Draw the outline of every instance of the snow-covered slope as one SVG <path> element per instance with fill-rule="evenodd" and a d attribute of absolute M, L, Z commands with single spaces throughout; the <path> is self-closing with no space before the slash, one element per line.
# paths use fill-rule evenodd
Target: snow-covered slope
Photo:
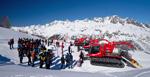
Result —
<path fill-rule="evenodd" d="M 17 47 L 17 43 L 16 45 L 18 38 L 28 37 L 29 38 L 36 38 L 38 37 L 31 36 L 31 35 L 19 32 L 16 32 L 12 30 L 5 28 L 0 27 L 0 54 L 1 58 L 0 59 L 2 59 L 2 57 L 5 57 L 3 59 L 8 60 L 9 60 L 14 63 L 19 63 L 19 60 L 17 54 L 18 56 L 18 53 L 16 49 Z M 11 39 L 14 38 L 15 42 L 15 50 L 10 50 L 8 45 L 8 41 Z M 6 59 L 5 58 L 6 56 Z M 0 60 L 1 61 L 3 60 Z"/>
<path fill-rule="evenodd" d="M 24 37 L 29 38 L 36 38 L 38 37 L 33 37 L 33 36 L 18 32 L 13 31 L 9 29 L 3 28 L 0 27 L 0 76 L 3 77 L 71 77 L 69 76 L 76 77 L 100 77 L 99 75 L 101 75 L 101 77 L 111 77 L 113 77 L 108 74 L 98 72 L 100 73 L 96 73 L 82 72 L 74 72 L 59 70 L 50 70 L 40 69 L 36 67 L 35 68 L 33 67 L 27 66 L 25 59 L 23 59 L 24 64 L 22 65 L 23 64 L 18 64 L 19 62 L 18 53 L 16 48 L 17 46 L 17 39 L 20 38 Z M 15 49 L 10 50 L 8 45 L 7 43 L 10 38 L 14 38 L 15 40 Z"/>
<path fill-rule="evenodd" d="M 12 38 L 16 39 L 25 37 L 29 37 L 32 38 L 33 36 L 32 35 L 19 32 L 14 31 L 9 29 L 0 27 L 0 39 L 11 39 Z M 34 38 L 35 38 L 35 37 L 34 36 Z"/>

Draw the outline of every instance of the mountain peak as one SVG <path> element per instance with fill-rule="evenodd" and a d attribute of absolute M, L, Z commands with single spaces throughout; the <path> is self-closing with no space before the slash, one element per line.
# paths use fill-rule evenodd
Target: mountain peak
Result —
<path fill-rule="evenodd" d="M 56 20 L 52 22 L 48 23 L 44 25 L 36 25 L 25 27 L 13 27 L 13 29 L 18 31 L 27 32 L 31 34 L 33 34 L 40 35 L 45 37 L 49 37 L 56 34 L 66 34 L 70 36 L 81 34 L 89 34 L 87 35 L 94 34 L 99 34 L 100 32 L 104 33 L 109 31 L 111 33 L 120 31 L 120 29 L 124 29 L 120 32 L 124 34 L 128 34 L 132 35 L 137 34 L 138 36 L 142 36 L 144 32 L 145 33 L 149 33 L 146 31 L 148 30 L 149 32 L 150 26 L 142 23 L 140 23 L 134 20 L 127 18 L 122 18 L 116 15 L 112 15 L 114 16 L 100 17 L 95 17 L 92 19 L 75 20 L 73 21 L 67 20 L 63 21 L 59 20 Z"/>
<path fill-rule="evenodd" d="M 91 21 L 93 21 L 97 23 L 104 23 L 111 24 L 109 23 L 114 24 L 122 24 L 120 25 L 130 24 L 141 27 L 145 27 L 149 28 L 150 27 L 146 24 L 141 23 L 136 21 L 136 20 L 131 19 L 127 17 L 125 18 L 123 18 L 117 15 L 111 15 L 113 16 L 101 17 L 95 17 L 91 19 L 87 18 L 81 20 L 80 18 L 80 20 L 78 19 L 73 21 L 67 20 L 69 19 L 63 20 L 56 20 L 52 22 L 49 23 L 49 25 L 60 24 L 64 24 L 73 23 L 86 22 L 84 23 Z"/>

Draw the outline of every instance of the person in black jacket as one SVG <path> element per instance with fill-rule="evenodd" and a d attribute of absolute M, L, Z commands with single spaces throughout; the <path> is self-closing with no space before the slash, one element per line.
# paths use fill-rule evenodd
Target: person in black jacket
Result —
<path fill-rule="evenodd" d="M 20 61 L 21 64 L 24 56 L 24 54 L 21 48 L 18 48 L 18 53 Z"/>
<path fill-rule="evenodd" d="M 15 48 L 13 47 L 14 41 L 14 39 L 10 39 L 8 42 L 8 44 L 10 48 L 11 49 Z"/>
<path fill-rule="evenodd" d="M 73 55 L 70 53 L 69 57 L 70 55 L 70 64 L 69 68 L 73 68 Z"/>
<path fill-rule="evenodd" d="M 81 51 L 79 56 L 80 66 L 82 65 L 84 59 L 84 55 L 82 51 Z"/>
<path fill-rule="evenodd" d="M 66 58 L 66 67 L 69 67 L 70 63 L 70 57 L 69 53 L 67 53 Z"/>
<path fill-rule="evenodd" d="M 12 49 L 11 46 L 11 41 L 8 41 L 9 48 Z"/>
<path fill-rule="evenodd" d="M 28 59 L 28 65 L 32 64 L 31 63 L 31 52 L 29 48 L 27 46 L 26 51 L 26 55 Z"/>
<path fill-rule="evenodd" d="M 65 60 L 64 55 L 62 55 L 61 60 L 61 70 L 63 68 L 65 64 Z"/>
<path fill-rule="evenodd" d="M 12 37 L 11 41 L 11 45 L 12 49 L 14 49 L 14 45 L 13 47 L 14 43 L 14 39 Z"/>
<path fill-rule="evenodd" d="M 52 50 L 48 50 L 48 52 L 46 52 L 46 60 L 45 61 L 46 65 L 46 69 L 50 69 L 50 65 L 52 64 L 52 60 L 53 56 Z"/>
<path fill-rule="evenodd" d="M 71 53 L 67 53 L 66 58 L 66 67 L 71 68 L 72 68 L 73 57 Z"/>
<path fill-rule="evenodd" d="M 71 46 L 68 47 L 68 51 L 71 55 Z"/>

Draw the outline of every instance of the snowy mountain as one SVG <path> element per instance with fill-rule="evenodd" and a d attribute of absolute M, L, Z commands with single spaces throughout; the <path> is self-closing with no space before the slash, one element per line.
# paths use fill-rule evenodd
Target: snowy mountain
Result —
<path fill-rule="evenodd" d="M 113 17 L 106 17 L 104 18 L 95 18 L 92 20 L 87 19 L 83 20 L 69 21 L 70 20 L 64 21 L 55 21 L 49 24 L 43 25 L 33 25 L 29 27 L 14 27 L 13 29 L 18 31 L 23 30 L 21 32 L 17 32 L 9 29 L 1 28 L 0 26 L 0 76 L 7 77 L 70 77 L 68 76 L 77 77 L 128 77 L 149 77 L 150 72 L 150 59 L 149 61 L 150 55 L 150 37 L 149 35 L 150 31 L 148 27 L 135 25 L 126 23 L 125 19 L 118 18 L 120 19 L 115 20 L 116 24 L 110 22 L 110 18 L 112 20 Z M 17 39 L 21 37 L 34 38 L 38 38 L 31 35 L 23 33 L 20 33 L 23 31 L 32 34 L 43 35 L 41 36 L 49 37 L 55 34 L 66 34 L 69 36 L 83 34 L 87 34 L 92 35 L 92 34 L 96 35 L 100 33 L 105 34 L 112 34 L 112 37 L 107 37 L 107 35 L 105 35 L 108 39 L 112 40 L 116 40 L 131 39 L 135 41 L 136 44 L 137 42 L 137 47 L 144 49 L 142 50 L 129 51 L 131 55 L 132 54 L 133 58 L 137 60 L 140 65 L 142 65 L 142 68 L 133 68 L 127 65 L 123 68 L 115 68 L 111 67 L 95 66 L 90 64 L 89 60 L 84 61 L 82 67 L 78 67 L 76 66 L 72 69 L 68 69 L 68 68 L 60 70 L 56 69 L 44 70 L 46 69 L 39 69 L 37 65 L 37 67 L 33 67 L 27 66 L 26 60 L 24 60 L 24 64 L 18 64 L 19 60 L 17 52 Z M 7 43 L 10 38 L 15 38 L 15 48 L 14 50 L 10 50 Z M 79 52 L 73 52 L 74 60 L 78 60 L 78 58 Z M 59 63 L 53 66 L 57 68 L 60 62 L 58 57 L 58 60 L 53 61 Z M 124 22 L 125 20 L 124 25 L 119 23 L 120 20 Z M 67 50 L 67 46 L 68 44 L 66 43 L 64 50 Z M 77 51 L 75 46 L 74 48 L 73 46 L 73 51 Z M 60 48 L 57 50 L 59 51 L 62 49 Z"/>
<path fill-rule="evenodd" d="M 97 36 L 97 35 L 106 39 L 110 41 L 128 40 L 132 40 L 133 41 L 133 45 L 136 47 L 136 51 L 142 51 L 137 53 L 136 54 L 131 51 L 130 53 L 135 57 L 138 62 L 143 63 L 142 65 L 145 67 L 147 67 L 147 63 L 149 63 L 150 62 L 146 60 L 146 64 L 145 61 L 141 59 L 143 58 L 147 59 L 147 56 L 148 56 L 149 58 L 150 44 L 150 26 L 146 24 L 142 23 L 140 23 L 132 19 L 126 18 L 122 18 L 118 16 L 114 15 L 115 16 L 111 16 L 100 18 L 102 17 L 96 17 L 92 19 L 88 19 L 71 21 L 68 20 L 64 21 L 57 21 L 57 20 L 47 24 L 43 25 L 34 25 L 23 27 L 13 27 L 12 29 L 16 31 L 26 32 L 27 33 L 42 36 L 46 38 L 48 38 L 54 35 L 58 34 L 62 36 L 66 36 L 71 38 L 73 36 L 87 35 L 88 36 Z M 140 53 L 144 53 L 144 56 L 143 54 Z M 140 57 L 138 56 L 143 55 Z"/>
<path fill-rule="evenodd" d="M 60 21 L 56 20 L 52 22 L 48 23 L 44 25 L 34 25 L 23 27 L 13 27 L 12 29 L 16 31 L 19 31 L 35 35 L 38 35 L 43 37 L 48 38 L 54 35 L 59 34 L 71 37 L 71 36 L 75 36 L 83 34 L 84 35 L 105 35 L 103 36 L 110 34 L 108 35 L 113 36 L 108 38 L 108 39 L 115 38 L 127 39 L 135 39 L 139 38 L 141 39 L 145 38 L 149 38 L 150 30 L 150 25 L 137 22 L 137 21 L 127 18 L 120 18 L 119 16 L 115 15 L 113 16 L 106 17 L 100 18 L 102 17 L 96 17 L 92 19 L 75 20 L 73 21 L 68 20 L 64 21 Z"/>

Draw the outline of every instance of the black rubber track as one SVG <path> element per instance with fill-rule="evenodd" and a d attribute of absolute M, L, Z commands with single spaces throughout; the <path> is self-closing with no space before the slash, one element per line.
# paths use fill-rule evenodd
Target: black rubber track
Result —
<path fill-rule="evenodd" d="M 123 62 L 122 63 L 121 59 L 115 58 L 110 58 L 106 57 L 100 58 L 93 57 L 91 58 L 90 59 L 90 63 L 93 65 L 101 66 L 112 67 L 123 68 L 125 66 Z"/>

